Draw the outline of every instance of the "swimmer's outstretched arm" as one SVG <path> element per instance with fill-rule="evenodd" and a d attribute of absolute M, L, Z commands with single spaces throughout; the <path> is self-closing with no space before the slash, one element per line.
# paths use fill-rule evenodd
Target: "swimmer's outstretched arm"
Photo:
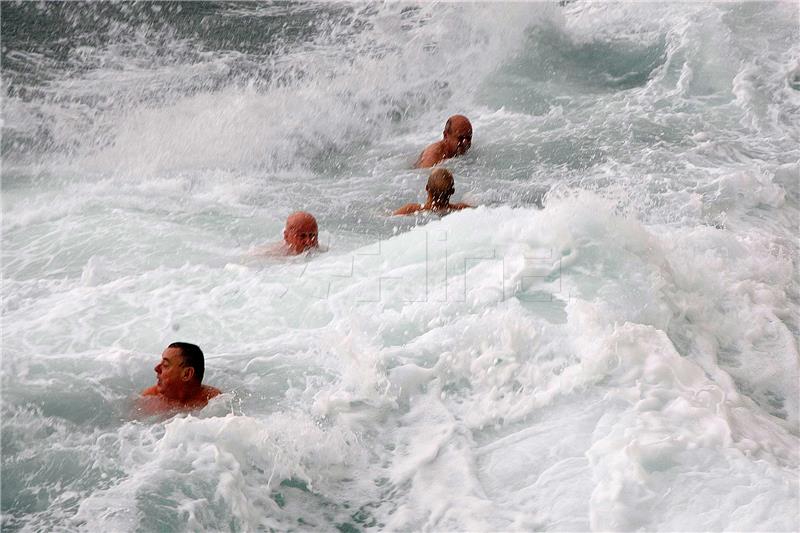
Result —
<path fill-rule="evenodd" d="M 288 247 L 283 242 L 277 242 L 271 244 L 251 247 L 247 252 L 247 255 L 252 256 L 267 256 L 271 257 L 288 255 Z"/>
<path fill-rule="evenodd" d="M 410 203 L 393 212 L 393 215 L 407 215 L 412 214 L 422 209 L 422 205 L 415 203 Z"/>

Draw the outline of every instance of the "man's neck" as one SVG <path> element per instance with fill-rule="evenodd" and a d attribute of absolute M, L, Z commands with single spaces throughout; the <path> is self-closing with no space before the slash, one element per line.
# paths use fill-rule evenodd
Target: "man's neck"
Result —
<path fill-rule="evenodd" d="M 195 398 L 198 394 L 202 388 L 201 384 L 193 380 L 192 382 L 188 384 L 174 397 L 169 399 L 180 402 L 186 402 L 191 400 Z"/>
<path fill-rule="evenodd" d="M 457 155 L 458 149 L 458 139 L 447 138 L 442 140 L 442 145 L 445 158 L 451 158 Z"/>
<path fill-rule="evenodd" d="M 443 200 L 441 199 L 436 199 L 429 195 L 427 200 L 422 209 L 435 211 L 440 210 L 444 210 L 448 209 L 450 205 L 449 198 Z"/>

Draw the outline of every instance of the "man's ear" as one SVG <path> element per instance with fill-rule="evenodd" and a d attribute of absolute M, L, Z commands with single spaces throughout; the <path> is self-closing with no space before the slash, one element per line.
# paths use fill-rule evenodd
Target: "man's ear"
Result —
<path fill-rule="evenodd" d="M 195 374 L 195 370 L 193 367 L 185 366 L 187 367 L 183 367 L 183 370 L 181 375 L 181 379 L 184 381 L 190 381 L 194 378 Z"/>

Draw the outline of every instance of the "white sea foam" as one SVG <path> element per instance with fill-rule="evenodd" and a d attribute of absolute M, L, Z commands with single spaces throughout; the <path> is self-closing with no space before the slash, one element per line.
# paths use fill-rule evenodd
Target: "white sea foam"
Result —
<path fill-rule="evenodd" d="M 800 523 L 798 477 L 800 462 L 798 231 L 797 33 L 794 4 L 607 4 L 572 2 L 562 7 L 549 4 L 494 4 L 221 6 L 200 27 L 211 36 L 222 21 L 283 21 L 288 28 L 266 53 L 199 46 L 194 39 L 134 18 L 110 30 L 115 39 L 84 44 L 71 52 L 65 68 L 45 54 L 17 51 L 9 59 L 40 67 L 50 80 L 4 99 L 4 132 L 19 145 L 3 153 L 3 528 L 37 530 L 333 530 L 795 530 Z M 176 340 L 198 342 L 207 354 L 206 381 L 225 391 L 204 410 L 163 420 L 136 420 L 129 409 L 137 391 L 153 383 L 153 367 L 166 343 Z M 446 164 L 456 175 L 456 196 L 483 205 L 444 217 L 390 218 L 391 208 L 422 199 L 426 173 L 409 168 L 422 146 L 440 137 L 444 117 L 466 112 L 476 128 L 471 152 Z M 294 258 L 254 258 L 247 250 L 279 240 L 286 214 L 300 208 L 316 213 L 328 251 Z"/>

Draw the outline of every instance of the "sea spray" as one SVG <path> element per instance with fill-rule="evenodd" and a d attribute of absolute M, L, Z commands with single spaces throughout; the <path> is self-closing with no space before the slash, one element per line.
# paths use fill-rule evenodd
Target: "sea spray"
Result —
<path fill-rule="evenodd" d="M 796 530 L 798 523 L 798 251 L 797 8 L 795 4 L 563 4 L 3 4 L 3 210 L 2 509 L 4 529 L 169 530 L 402 530 Z M 207 354 L 206 381 L 225 392 L 201 411 L 162 419 L 139 419 L 130 408 L 139 391 L 154 383 L 153 367 L 166 343 L 196 341 Z M 465 113 L 476 127 L 471 151 L 445 164 L 455 174 L 455 196 L 479 207 L 443 217 L 390 217 L 396 206 L 423 199 L 427 172 L 410 168 L 422 148 L 439 138 L 448 114 Z M 299 208 L 315 213 L 327 252 L 292 258 L 258 258 L 252 250 L 280 240 L 286 215 Z"/>

